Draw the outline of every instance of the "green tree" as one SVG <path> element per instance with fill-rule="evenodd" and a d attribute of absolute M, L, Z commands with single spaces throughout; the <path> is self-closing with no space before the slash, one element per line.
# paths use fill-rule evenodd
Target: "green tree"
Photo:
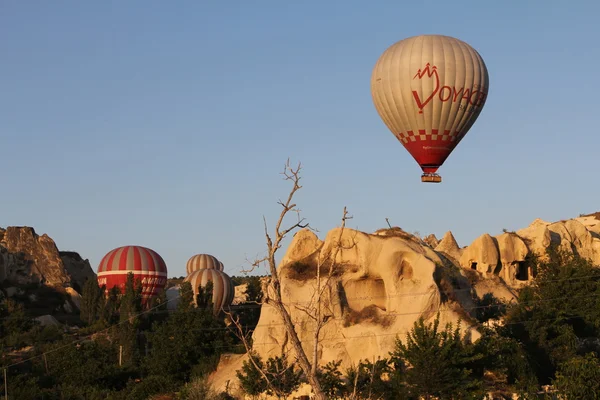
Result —
<path fill-rule="evenodd" d="M 139 332 L 140 318 L 138 315 L 142 309 L 142 287 L 138 280 L 135 279 L 133 273 L 129 272 L 127 276 L 124 293 L 121 299 L 119 308 L 120 320 L 117 330 L 118 340 L 121 347 L 122 345 L 122 363 L 135 365 L 140 361 L 139 340 L 138 334 Z"/>
<path fill-rule="evenodd" d="M 166 311 L 168 308 L 167 302 L 168 304 L 167 292 L 166 288 L 163 288 L 157 295 L 154 302 L 154 306 L 156 306 L 156 309 L 160 311 Z"/>
<path fill-rule="evenodd" d="M 250 355 L 258 367 L 258 370 L 250 360 L 246 360 L 243 362 L 241 370 L 236 371 L 236 375 L 244 392 L 254 398 L 267 391 L 268 385 L 264 377 L 260 371 L 264 370 L 264 364 L 260 356 L 254 352 L 251 352 Z"/>
<path fill-rule="evenodd" d="M 344 391 L 344 383 L 342 374 L 339 368 L 342 360 L 337 361 L 331 361 L 318 369 L 317 374 L 322 386 L 322 389 L 329 399 L 334 399 L 343 395 Z"/>
<path fill-rule="evenodd" d="M 39 323 L 27 315 L 24 305 L 21 303 L 9 298 L 0 303 L 0 341 L 3 346 L 20 347 L 27 344 L 27 340 L 26 333 L 39 324 Z"/>
<path fill-rule="evenodd" d="M 88 325 L 91 325 L 101 318 L 101 315 L 104 304 L 103 300 L 104 298 L 102 290 L 99 286 L 96 279 L 87 279 L 83 287 L 81 299 L 80 312 L 80 319 Z"/>
<path fill-rule="evenodd" d="M 407 366 L 402 378 L 406 384 L 407 390 L 411 396 L 422 396 L 426 399 L 437 397 L 446 399 L 467 398 L 474 396 L 482 396 L 483 392 L 480 377 L 472 373 L 473 364 L 482 356 L 475 354 L 474 345 L 463 342 L 460 333 L 460 322 L 453 331 L 452 324 L 447 324 L 444 330 L 439 330 L 439 312 L 433 323 L 425 325 L 423 318 L 419 319 L 407 335 L 405 344 L 397 338 L 395 349 L 391 354 L 393 364 L 398 365 L 404 364 Z"/>
<path fill-rule="evenodd" d="M 250 331 L 254 330 L 260 318 L 261 308 L 260 303 L 263 297 L 261 281 L 259 276 L 248 276 L 246 277 L 238 277 L 234 282 L 236 285 L 247 284 L 246 295 L 246 300 L 241 308 L 234 311 L 233 312 L 241 325 L 244 335 L 250 338 L 249 340 L 251 343 L 251 336 Z"/>
<path fill-rule="evenodd" d="M 600 362 L 597 356 L 593 353 L 588 353 L 583 356 L 577 356 L 559 364 L 555 379 L 553 384 L 560 394 L 564 395 L 568 399 L 587 399 L 591 400 L 600 399 Z"/>
<path fill-rule="evenodd" d="M 537 275 L 532 283 L 521 291 L 517 303 L 508 308 L 504 326 L 498 330 L 504 336 L 514 338 L 523 344 L 534 367 L 540 384 L 549 384 L 554 376 L 557 366 L 571 359 L 577 355 L 595 349 L 582 346 L 586 341 L 592 343 L 600 334 L 600 271 L 588 260 L 576 254 L 563 251 L 551 246 L 547 252 L 548 257 L 545 261 L 535 260 Z"/>
<path fill-rule="evenodd" d="M 213 281 L 208 281 L 204 287 L 200 286 L 198 288 L 198 293 L 196 296 L 196 304 L 198 308 L 203 309 L 213 309 Z"/>
<path fill-rule="evenodd" d="M 192 287 L 190 282 L 183 282 L 180 284 L 179 295 L 179 300 L 177 306 L 177 311 L 181 312 L 185 312 L 193 309 L 194 305 L 194 296 Z"/>
<path fill-rule="evenodd" d="M 267 393 L 277 397 L 280 399 L 285 399 L 295 390 L 299 387 L 302 382 L 302 371 L 296 368 L 294 364 L 289 364 L 286 357 L 276 356 L 274 357 L 270 357 L 266 362 L 265 374 L 271 384 L 267 388 Z"/>
<path fill-rule="evenodd" d="M 246 292 L 247 298 L 247 302 L 261 302 L 263 295 L 261 282 L 261 278 L 258 276 L 249 276 L 247 279 L 247 284 L 248 284 Z"/>
<path fill-rule="evenodd" d="M 302 376 L 302 371 L 296 368 L 294 364 L 289 364 L 286 358 L 280 356 L 270 357 L 265 363 L 260 356 L 254 352 L 250 352 L 254 362 L 249 360 L 243 361 L 242 369 L 235 372 L 245 393 L 255 398 L 259 395 L 265 392 L 280 399 L 286 399 L 292 392 L 298 388 L 303 381 Z"/>
<path fill-rule="evenodd" d="M 360 398 L 368 399 L 375 398 L 383 400 L 396 400 L 403 399 L 405 394 L 395 382 L 388 379 L 384 379 L 384 375 L 390 375 L 397 376 L 391 367 L 389 359 L 379 359 L 374 362 L 366 360 L 361 360 L 358 365 L 347 369 L 345 378 L 346 382 L 345 386 L 341 391 L 342 395 L 352 398 Z"/>
<path fill-rule="evenodd" d="M 506 305 L 501 300 L 497 298 L 491 293 L 486 293 L 481 299 L 477 299 L 476 303 L 477 307 L 476 312 L 476 317 L 478 321 L 484 323 L 492 319 L 498 319 L 503 316 L 506 312 Z"/>
<path fill-rule="evenodd" d="M 120 306 L 120 301 L 121 291 L 117 286 L 113 286 L 108 292 L 108 295 L 103 303 L 103 307 L 102 311 L 101 316 L 102 321 L 108 325 L 112 325 L 118 321 L 118 314 Z"/>
<path fill-rule="evenodd" d="M 499 335 L 494 329 L 483 327 L 481 331 L 482 336 L 474 343 L 475 353 L 483 356 L 473 364 L 473 371 L 476 376 L 483 376 L 486 371 L 493 373 L 495 379 L 488 383 L 487 390 L 491 391 L 508 392 L 516 392 L 525 395 L 531 395 L 538 390 L 537 380 L 533 369 L 531 366 L 533 361 L 529 357 L 521 343 L 516 339 Z"/>
<path fill-rule="evenodd" d="M 215 367 L 222 349 L 230 346 L 230 339 L 225 324 L 222 320 L 215 317 L 210 309 L 194 308 L 192 303 L 193 295 L 190 284 L 186 282 L 180 288 L 181 298 L 176 311 L 170 314 L 168 319 L 164 322 L 153 326 L 151 331 L 146 334 L 150 352 L 144 361 L 144 368 L 149 374 L 160 375 L 168 375 L 181 382 L 187 381 L 193 376 L 193 372 L 200 374 L 211 370 Z"/>
<path fill-rule="evenodd" d="M 78 387 L 85 390 L 86 392 L 94 388 L 100 389 L 119 390 L 123 389 L 129 379 L 136 376 L 134 370 L 118 367 L 118 348 L 108 340 L 100 339 L 74 344 L 68 344 L 73 339 L 69 338 L 63 342 L 54 344 L 53 348 L 60 348 L 60 350 L 51 352 L 47 355 L 47 363 L 49 371 L 49 375 L 53 380 L 56 386 L 69 387 Z"/>

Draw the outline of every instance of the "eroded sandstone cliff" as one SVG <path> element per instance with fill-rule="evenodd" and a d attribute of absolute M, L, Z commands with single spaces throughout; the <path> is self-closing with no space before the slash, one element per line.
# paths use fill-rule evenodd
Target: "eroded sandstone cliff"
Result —
<path fill-rule="evenodd" d="M 312 357 L 314 350 L 315 312 L 308 313 L 318 291 L 316 272 L 320 271 L 322 296 L 320 318 L 324 321 L 317 350 L 318 360 L 322 364 L 332 360 L 342 360 L 342 368 L 362 360 L 388 356 L 396 337 L 402 338 L 420 316 L 430 322 L 439 310 L 442 323 L 462 321 L 462 327 L 468 337 L 475 341 L 479 336 L 474 321 L 475 301 L 488 293 L 505 301 L 515 301 L 519 288 L 535 279 L 535 272 L 531 266 L 532 255 L 543 259 L 550 244 L 581 255 L 600 265 L 600 212 L 568 220 L 549 222 L 537 218 L 527 227 L 515 232 L 506 231 L 497 235 L 483 234 L 467 246 L 461 248 L 450 231 L 439 241 L 432 235 L 422 239 L 396 228 L 380 230 L 371 234 L 346 228 L 340 237 L 340 229 L 332 229 L 322 241 L 309 230 L 298 230 L 279 264 L 283 300 L 289 310 L 305 350 Z M 263 304 L 259 321 L 253 336 L 253 348 L 265 358 L 276 355 L 293 353 L 281 319 L 274 308 Z M 232 356 L 230 364 L 220 366 L 210 380 L 218 386 L 229 380 L 247 356 Z M 333 254 L 337 254 L 333 264 L 325 262 Z M 332 264 L 331 279 L 324 279 L 329 273 Z M 269 290 L 265 280 L 263 291 Z M 335 252 L 336 245 L 341 251 Z"/>
<path fill-rule="evenodd" d="M 5 229 L 0 229 L 0 282 L 5 282 L 9 284 L 24 285 L 33 283 L 51 286 L 70 287 L 80 290 L 85 280 L 95 275 L 88 260 L 84 260 L 77 252 L 59 252 L 55 242 L 46 234 L 38 235 L 32 227 L 20 227 L 12 226 Z"/>

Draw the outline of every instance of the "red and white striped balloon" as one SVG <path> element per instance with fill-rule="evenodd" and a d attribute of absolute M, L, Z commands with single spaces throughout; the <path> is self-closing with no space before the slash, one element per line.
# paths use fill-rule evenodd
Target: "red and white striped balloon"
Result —
<path fill-rule="evenodd" d="M 184 282 L 190 282 L 194 293 L 194 302 L 199 291 L 200 286 L 204 288 L 210 280 L 213 284 L 213 292 L 212 297 L 214 314 L 217 314 L 222 308 L 226 308 L 232 304 L 234 297 L 235 291 L 233 283 L 230 277 L 225 273 L 217 269 L 199 269 L 189 274 L 184 280 Z"/>
<path fill-rule="evenodd" d="M 198 254 L 191 257 L 187 262 L 186 266 L 186 270 L 188 275 L 193 272 L 202 269 L 216 269 L 223 272 L 224 267 L 222 262 L 221 262 L 215 257 L 209 254 Z"/>
<path fill-rule="evenodd" d="M 106 285 L 106 291 L 117 285 L 123 294 L 128 272 L 132 272 L 135 280 L 140 280 L 142 287 L 143 304 L 146 304 L 149 299 L 154 297 L 165 287 L 167 279 L 167 267 L 161 256 L 153 250 L 142 246 L 122 246 L 112 250 L 104 256 L 99 265 L 98 270 L 98 282 L 100 286 Z"/>

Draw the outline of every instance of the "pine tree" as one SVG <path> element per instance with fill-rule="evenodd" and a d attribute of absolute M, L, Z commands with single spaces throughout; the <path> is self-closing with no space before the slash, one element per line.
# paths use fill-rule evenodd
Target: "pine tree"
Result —
<path fill-rule="evenodd" d="M 151 332 L 147 333 L 149 352 L 144 361 L 145 370 L 154 375 L 168 375 L 181 382 L 189 380 L 193 374 L 199 374 L 210 371 L 215 368 L 223 349 L 230 348 L 231 344 L 225 324 L 222 318 L 216 318 L 213 314 L 211 309 L 195 308 L 193 304 L 193 294 L 189 282 L 185 282 L 180 289 L 181 297 L 176 312 L 170 313 L 166 322 L 154 324 Z"/>
<path fill-rule="evenodd" d="M 87 279 L 85 283 L 82 291 L 80 311 L 80 319 L 88 325 L 91 325 L 100 319 L 103 305 L 103 293 L 96 279 Z"/>
<path fill-rule="evenodd" d="M 271 357 L 267 360 L 265 373 L 271 383 L 271 386 L 267 388 L 267 394 L 276 396 L 281 399 L 286 399 L 299 387 L 302 382 L 302 371 L 296 368 L 294 364 L 288 365 L 288 362 L 285 356 L 274 356 L 276 357 Z"/>
<path fill-rule="evenodd" d="M 107 298 L 103 301 L 103 305 L 101 314 L 101 318 L 107 325 L 111 325 L 117 322 L 118 311 L 120 307 L 120 301 L 121 291 L 117 286 L 113 286 L 108 292 Z"/>
<path fill-rule="evenodd" d="M 142 306 L 142 287 L 134 278 L 133 273 L 128 273 L 124 294 L 121 299 L 119 312 L 120 316 L 120 323 L 118 326 L 118 330 L 119 343 L 122 347 L 122 360 L 123 364 L 136 364 L 139 360 L 140 356 L 139 347 L 138 332 L 141 318 L 137 315 L 141 312 Z"/>
<path fill-rule="evenodd" d="M 236 371 L 236 375 L 244 392 L 254 398 L 256 398 L 267 390 L 268 384 L 259 370 L 264 370 L 264 364 L 260 356 L 253 351 L 250 355 L 252 356 L 259 369 L 258 370 L 250 360 L 244 360 L 241 370 Z"/>
<path fill-rule="evenodd" d="M 194 307 L 193 303 L 194 297 L 193 291 L 190 282 L 182 282 L 180 286 L 179 293 L 179 301 L 177 305 L 177 312 L 184 312 L 190 310 Z"/>
<path fill-rule="evenodd" d="M 196 296 L 196 304 L 198 308 L 205 309 L 213 309 L 213 281 L 208 281 L 204 287 L 199 286 L 198 290 L 198 294 Z"/>
<path fill-rule="evenodd" d="M 397 365 L 407 365 L 403 376 L 409 393 L 413 396 L 422 396 L 426 399 L 437 397 L 448 399 L 461 398 L 482 394 L 481 382 L 479 378 L 473 375 L 470 365 L 482 355 L 475 355 L 471 344 L 464 343 L 460 334 L 460 324 L 452 331 L 452 324 L 447 324 L 444 330 L 439 330 L 439 312 L 433 323 L 425 325 L 423 318 L 419 319 L 407 335 L 405 344 L 397 338 L 395 351 L 391 353 L 393 362 Z"/>

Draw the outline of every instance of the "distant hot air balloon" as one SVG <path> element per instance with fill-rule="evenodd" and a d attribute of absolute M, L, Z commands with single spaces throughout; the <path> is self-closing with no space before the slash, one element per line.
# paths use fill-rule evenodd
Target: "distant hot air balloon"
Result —
<path fill-rule="evenodd" d="M 112 250 L 104 256 L 99 265 L 98 270 L 98 282 L 100 286 L 105 285 L 107 291 L 117 285 L 123 294 L 128 272 L 132 272 L 135 280 L 140 280 L 142 287 L 142 301 L 145 306 L 150 299 L 154 298 L 166 285 L 167 275 L 167 267 L 161 256 L 153 250 L 140 246 L 123 246 Z"/>
<path fill-rule="evenodd" d="M 489 80 L 487 68 L 480 54 L 468 44 L 458 39 L 440 35 L 419 35 L 402 40 L 387 48 L 376 63 L 371 78 L 371 93 L 376 110 L 385 124 L 419 164 L 423 172 L 422 182 L 441 182 L 441 178 L 436 172 L 467 133 L 478 117 L 486 101 L 488 90 Z"/>
<path fill-rule="evenodd" d="M 188 276 L 190 273 L 200 269 L 215 269 L 223 271 L 224 267 L 222 263 L 215 257 L 209 254 L 198 254 L 193 256 L 187 261 L 186 268 Z"/>
<path fill-rule="evenodd" d="M 184 282 L 190 282 L 194 293 L 194 302 L 199 291 L 199 286 L 205 287 L 210 280 L 213 284 L 213 292 L 212 296 L 213 308 L 215 314 L 218 314 L 221 309 L 230 306 L 233 302 L 235 291 L 233 283 L 230 277 L 225 273 L 217 269 L 199 269 L 189 274 L 184 280 Z"/>

